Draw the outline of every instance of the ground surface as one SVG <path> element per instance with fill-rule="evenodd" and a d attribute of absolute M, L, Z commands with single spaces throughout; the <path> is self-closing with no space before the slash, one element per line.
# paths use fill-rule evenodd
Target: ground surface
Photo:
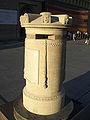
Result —
<path fill-rule="evenodd" d="M 90 45 L 88 45 L 88 46 L 84 44 L 84 40 L 81 40 L 77 41 L 69 41 L 67 42 L 67 46 L 66 63 L 66 77 L 64 85 L 66 92 L 69 97 L 74 99 L 75 100 L 79 101 L 79 102 L 84 104 L 85 105 L 89 104 L 90 102 Z"/>
<path fill-rule="evenodd" d="M 84 44 L 84 40 L 81 40 L 77 41 L 68 41 L 67 43 L 66 66 L 66 77 L 64 82 L 64 86 L 66 91 L 66 93 L 70 98 L 75 100 L 83 104 L 84 105 L 86 105 L 90 103 L 90 45 L 88 45 L 88 46 Z M 23 86 L 25 85 L 25 82 L 23 78 L 23 71 L 24 53 L 24 49 L 23 42 L 8 42 L 6 43 L 0 43 L 0 104 L 6 103 L 13 100 L 18 96 L 21 94 Z"/>

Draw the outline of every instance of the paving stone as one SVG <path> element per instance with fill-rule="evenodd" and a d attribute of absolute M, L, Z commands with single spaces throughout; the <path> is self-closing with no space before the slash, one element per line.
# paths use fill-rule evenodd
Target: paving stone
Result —
<path fill-rule="evenodd" d="M 71 98 L 75 100 L 78 100 L 78 102 L 80 98 L 80 100 L 83 99 L 82 96 L 84 97 L 84 95 L 86 95 L 89 90 L 90 92 L 90 64 L 89 66 L 90 62 L 90 45 L 87 46 L 85 45 L 83 40 L 79 41 L 72 42 L 74 41 L 68 41 L 67 43 L 67 47 L 66 62 L 66 75 L 64 83 L 65 91 L 66 89 L 66 94 Z M 89 101 L 90 97 L 89 95 L 87 99 L 88 99 Z M 83 103 L 85 102 L 84 100 Z"/>
<path fill-rule="evenodd" d="M 70 120 L 90 120 L 90 104 L 83 109 Z"/>
<path fill-rule="evenodd" d="M 78 99 L 79 102 L 86 106 L 86 105 L 90 104 L 90 91 L 86 93 L 82 96 L 80 97 L 82 98 Z"/>

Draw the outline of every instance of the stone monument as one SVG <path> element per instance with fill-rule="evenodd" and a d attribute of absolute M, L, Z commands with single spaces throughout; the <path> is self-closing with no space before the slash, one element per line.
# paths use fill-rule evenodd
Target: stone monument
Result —
<path fill-rule="evenodd" d="M 65 75 L 65 71 L 66 47 L 66 35 L 67 29 L 71 24 L 72 18 L 65 14 L 66 15 L 53 15 L 49 12 L 42 12 L 44 13 L 36 14 L 29 14 L 25 13 L 24 15 L 20 17 L 21 26 L 26 28 L 25 29 L 26 34 L 25 43 L 25 54 L 24 73 L 24 77 L 26 80 L 26 85 L 23 90 L 23 97 L 21 102 L 23 107 L 22 111 L 21 111 L 20 104 L 20 100 L 18 106 L 13 107 L 15 112 L 14 112 L 16 120 L 19 120 L 18 116 L 21 117 L 20 120 L 24 118 L 26 120 L 31 120 L 30 115 L 30 114 L 38 116 L 36 118 L 39 116 L 43 117 L 48 116 L 54 116 L 52 120 L 56 118 L 56 117 L 58 113 L 58 119 L 56 120 L 59 120 L 69 115 L 73 109 L 73 105 L 74 104 L 70 103 L 69 108 L 68 115 L 62 115 L 65 116 L 60 118 L 60 117 L 64 108 L 65 108 L 65 91 L 63 87 L 63 83 Z M 25 110 L 23 111 L 28 111 L 29 117 L 24 117 L 23 114 L 26 112 L 22 112 L 24 108 Z M 20 111 L 17 110 L 20 109 Z M 47 120 L 46 117 L 45 120 Z M 34 119 L 37 120 L 39 119 Z"/>

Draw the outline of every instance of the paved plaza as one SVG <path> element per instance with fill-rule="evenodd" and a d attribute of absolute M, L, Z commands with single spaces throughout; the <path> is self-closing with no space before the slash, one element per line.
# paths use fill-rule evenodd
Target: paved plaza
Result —
<path fill-rule="evenodd" d="M 77 101 L 83 104 L 84 105 L 86 105 L 90 103 L 90 45 L 85 45 L 84 40 L 78 40 L 74 41 L 67 41 L 66 58 L 66 75 L 64 83 L 64 85 L 66 92 L 67 96 L 68 96 L 72 99 Z M 14 42 L 4 42 L 6 43 L 1 42 L 0 45 L 0 104 L 6 103 L 13 100 L 22 93 L 22 90 L 25 84 L 25 81 L 23 77 L 24 61 L 24 43 L 22 42 L 12 41 Z"/>
<path fill-rule="evenodd" d="M 66 63 L 66 77 L 64 85 L 67 95 L 71 98 L 79 102 L 84 104 L 85 105 L 89 104 L 90 102 L 90 45 L 85 45 L 84 40 L 79 40 L 77 41 L 69 41 L 67 42 L 67 46 Z"/>

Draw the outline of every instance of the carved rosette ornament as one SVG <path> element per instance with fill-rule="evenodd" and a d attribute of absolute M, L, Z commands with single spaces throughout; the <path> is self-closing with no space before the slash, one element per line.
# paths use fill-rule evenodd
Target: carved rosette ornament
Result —
<path fill-rule="evenodd" d="M 51 23 L 51 13 L 49 12 L 45 13 L 47 12 L 42 12 L 40 15 L 44 16 L 42 18 L 42 23 L 46 23 L 44 24 L 48 23 Z"/>

